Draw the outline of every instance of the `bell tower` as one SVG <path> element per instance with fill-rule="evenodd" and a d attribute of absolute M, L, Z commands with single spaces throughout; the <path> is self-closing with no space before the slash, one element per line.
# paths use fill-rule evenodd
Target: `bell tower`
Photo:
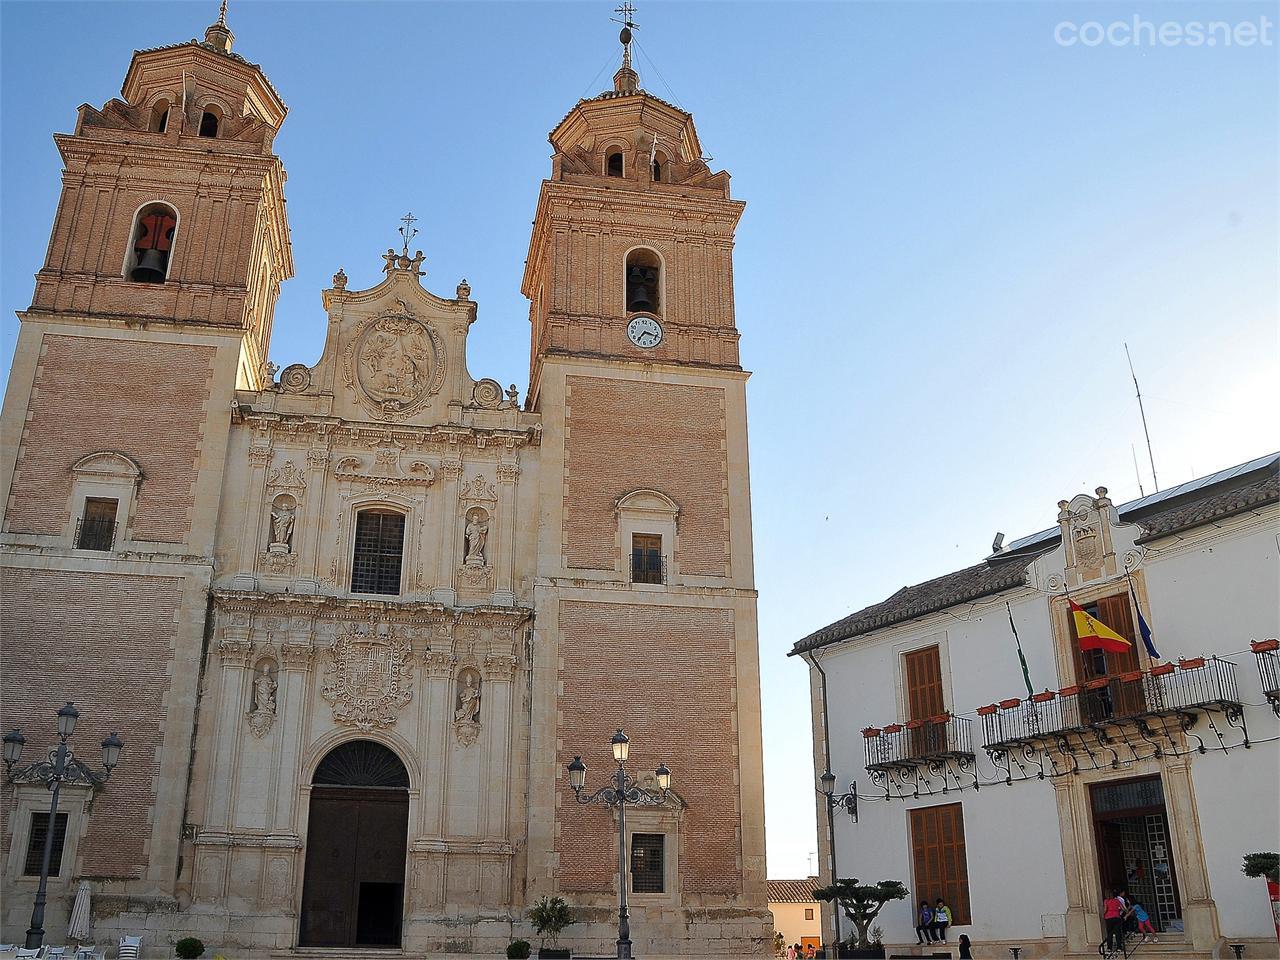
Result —
<path fill-rule="evenodd" d="M 576 104 L 550 134 L 553 167 L 540 189 L 522 289 L 531 304 L 530 406 L 542 416 L 532 756 L 559 759 L 531 770 L 529 861 L 530 897 L 559 893 L 576 906 L 616 906 L 618 863 L 617 823 L 604 808 L 574 804 L 564 768 L 578 754 L 587 765 L 587 790 L 600 786 L 610 770 L 609 738 L 621 726 L 630 738 L 630 769 L 644 773 L 666 763 L 673 775 L 673 797 L 659 807 L 628 809 L 626 818 L 631 932 L 638 953 L 694 953 L 712 941 L 731 954 L 760 953 L 772 934 L 766 902 L 757 625 L 752 553 L 745 388 L 734 315 L 732 247 L 744 204 L 730 196 L 730 175 L 708 168 L 691 114 L 644 91 L 631 59 L 634 26 L 624 6 L 623 55 L 611 89 Z M 603 923 L 572 928 L 573 935 L 613 939 Z"/>
<path fill-rule="evenodd" d="M 0 422 L 0 588 L 7 601 L 0 669 L 6 680 L 3 723 L 39 730 L 62 701 L 76 701 L 87 737 L 116 729 L 126 745 L 118 773 L 94 804 L 89 790 L 64 792 L 67 821 L 61 861 L 83 874 L 113 879 L 112 891 L 138 904 L 171 904 L 182 863 L 183 820 L 218 516 L 236 388 L 259 388 L 269 376 L 265 362 L 278 286 L 293 273 L 283 194 L 284 169 L 271 147 L 287 108 L 260 68 L 234 52 L 224 12 L 200 39 L 133 53 L 119 99 L 79 109 L 73 133 L 54 136 L 63 163 L 61 196 L 30 307 L 19 313 L 19 335 Z M 42 783 L 17 780 L 3 785 L 5 829 L 19 847 L 29 842 L 38 812 L 49 805 Z M 3 923 L 16 923 L 20 896 L 5 878 Z M 50 895 L 63 895 L 71 870 L 50 884 Z"/>

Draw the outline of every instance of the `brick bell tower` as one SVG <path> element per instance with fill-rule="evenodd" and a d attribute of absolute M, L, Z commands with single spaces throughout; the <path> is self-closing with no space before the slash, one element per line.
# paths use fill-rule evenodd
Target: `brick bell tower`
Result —
<path fill-rule="evenodd" d="M 622 31 L 623 59 L 612 90 L 577 103 L 551 133 L 552 171 L 540 191 L 522 289 L 531 302 L 530 405 L 543 416 L 532 755 L 549 759 L 532 765 L 529 852 L 530 899 L 557 893 L 592 917 L 566 933 L 599 944 L 615 938 L 618 863 L 617 824 L 606 808 L 575 804 L 564 767 L 577 754 L 587 763 L 587 791 L 601 786 L 612 769 L 610 738 L 619 726 L 630 736 L 630 769 L 642 776 L 664 762 L 672 769 L 675 797 L 660 807 L 628 808 L 626 842 L 632 936 L 637 954 L 694 952 L 712 947 L 742 956 L 772 949 L 766 897 L 756 598 L 753 570 L 745 391 L 734 311 L 731 247 L 744 204 L 730 197 L 728 173 L 709 171 L 690 114 L 645 92 L 631 64 L 630 24 Z"/>
<path fill-rule="evenodd" d="M 224 15 L 198 40 L 134 53 L 119 97 L 100 108 L 81 105 L 74 134 L 54 136 L 64 164 L 61 197 L 31 306 L 24 312 L 3 411 L 0 462 L 0 581 L 6 601 L 4 645 L 0 646 L 4 726 L 23 726 L 29 742 L 21 767 L 36 760 L 53 731 L 53 711 L 73 699 L 82 715 L 71 746 L 88 760 L 112 728 L 126 742 L 120 766 L 93 803 L 87 786 L 64 785 L 60 810 L 67 818 L 50 904 L 79 876 L 106 877 L 121 903 L 170 902 L 175 890 L 217 515 L 235 388 L 260 386 L 279 284 L 293 273 L 283 195 L 284 170 L 271 145 L 287 109 L 259 67 L 234 52 Z M 31 905 L 23 860 L 49 806 L 42 783 L 20 773 L 2 802 L 10 843 L 1 941 L 19 940 Z M 103 916 L 97 934 L 110 937 L 112 923 Z"/>

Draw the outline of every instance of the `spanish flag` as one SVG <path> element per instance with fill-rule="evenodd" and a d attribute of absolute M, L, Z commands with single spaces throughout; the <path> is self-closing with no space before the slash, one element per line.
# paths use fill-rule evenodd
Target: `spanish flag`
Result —
<path fill-rule="evenodd" d="M 1123 637 L 1088 613 L 1073 600 L 1068 600 L 1081 650 L 1101 649 L 1108 652 L 1123 653 L 1133 648 L 1131 642 Z"/>

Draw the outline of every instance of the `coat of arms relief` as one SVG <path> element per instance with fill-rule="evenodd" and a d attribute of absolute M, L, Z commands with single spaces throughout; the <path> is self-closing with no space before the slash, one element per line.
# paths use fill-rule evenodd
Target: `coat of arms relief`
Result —
<path fill-rule="evenodd" d="M 432 325 L 416 316 L 403 299 L 397 299 L 397 306 L 367 321 L 357 333 L 346 352 L 346 380 L 362 403 L 383 419 L 396 420 L 405 418 L 422 406 L 442 385 L 445 373 L 443 341 Z"/>
<path fill-rule="evenodd" d="M 400 709 L 412 700 L 412 652 L 410 643 L 396 627 L 380 632 L 372 625 L 366 629 L 350 623 L 341 631 L 326 658 L 322 697 L 331 704 L 335 722 L 352 725 L 363 731 L 396 724 Z"/>

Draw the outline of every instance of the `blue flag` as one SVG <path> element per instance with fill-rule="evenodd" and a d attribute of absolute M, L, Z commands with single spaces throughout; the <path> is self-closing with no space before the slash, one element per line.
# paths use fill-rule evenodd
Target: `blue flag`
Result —
<path fill-rule="evenodd" d="M 1159 660 L 1160 656 L 1154 645 L 1152 637 L 1152 632 L 1143 615 L 1137 600 L 1136 594 L 1134 594 L 1134 604 L 1137 611 L 1139 631 L 1146 649 L 1151 658 L 1155 660 Z"/>

